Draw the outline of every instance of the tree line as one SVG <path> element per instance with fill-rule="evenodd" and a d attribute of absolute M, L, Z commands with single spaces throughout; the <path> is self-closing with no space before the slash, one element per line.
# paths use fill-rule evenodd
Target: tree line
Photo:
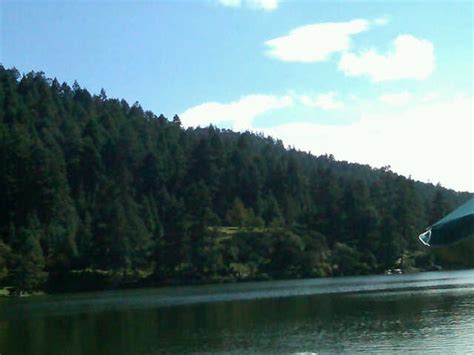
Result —
<path fill-rule="evenodd" d="M 238 133 L 213 127 L 184 129 L 177 115 L 172 120 L 145 110 L 137 103 L 130 106 L 126 101 L 108 98 L 104 90 L 94 96 L 76 82 L 72 86 L 47 78 L 40 71 L 21 75 L 17 70 L 0 67 L 0 285 L 17 292 L 45 289 L 53 291 L 212 281 L 326 276 L 377 273 L 395 267 L 426 269 L 443 262 L 418 244 L 416 237 L 426 227 L 451 209 L 469 198 L 469 194 L 415 181 L 392 172 L 389 167 L 378 169 L 336 160 L 330 155 L 316 156 L 293 149 L 286 149 L 280 140 L 249 132 Z"/>

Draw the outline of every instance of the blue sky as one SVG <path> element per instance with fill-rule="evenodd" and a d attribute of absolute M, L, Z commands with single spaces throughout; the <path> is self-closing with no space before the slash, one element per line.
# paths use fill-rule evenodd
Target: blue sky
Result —
<path fill-rule="evenodd" d="M 14 66 L 22 72 L 37 70 L 71 84 L 75 80 L 95 94 L 104 87 L 109 97 L 123 98 L 132 103 L 138 100 L 144 108 L 171 117 L 177 112 L 186 126 L 214 124 L 219 127 L 258 131 L 281 138 L 287 144 L 317 154 L 332 153 L 338 159 L 380 166 L 390 165 L 395 172 L 455 189 L 474 191 L 473 114 L 473 5 L 471 1 L 422 2 L 406 1 L 308 1 L 286 0 L 116 1 L 0 1 L 0 62 L 7 67 Z"/>

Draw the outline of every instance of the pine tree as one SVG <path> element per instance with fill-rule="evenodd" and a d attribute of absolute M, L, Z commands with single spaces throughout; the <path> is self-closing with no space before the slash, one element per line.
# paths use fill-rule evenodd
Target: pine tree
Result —
<path fill-rule="evenodd" d="M 11 249 L 7 244 L 0 240 L 0 287 L 3 286 L 3 281 L 7 278 L 9 271 L 9 267 L 8 263 L 10 259 Z"/>
<path fill-rule="evenodd" d="M 10 274 L 11 284 L 15 293 L 20 294 L 24 292 L 31 292 L 41 287 L 46 280 L 47 274 L 44 270 L 45 266 L 45 262 L 42 249 L 40 245 L 41 234 L 39 221 L 35 215 L 29 217 L 27 226 L 20 229 L 19 233 L 18 244 L 13 251 L 13 265 Z"/>
<path fill-rule="evenodd" d="M 239 198 L 236 198 L 229 211 L 227 212 L 226 217 L 226 221 L 232 226 L 236 226 L 241 227 L 246 226 L 247 223 L 249 218 L 249 212 L 248 210 L 243 203 Z"/>
<path fill-rule="evenodd" d="M 436 222 L 447 214 L 450 210 L 450 209 L 444 195 L 443 191 L 440 189 L 438 189 L 435 194 L 431 202 L 430 208 L 429 211 L 429 223 L 430 225 Z"/>

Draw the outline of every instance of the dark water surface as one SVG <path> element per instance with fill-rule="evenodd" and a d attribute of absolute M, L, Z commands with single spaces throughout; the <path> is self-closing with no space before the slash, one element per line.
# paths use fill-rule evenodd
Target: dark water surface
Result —
<path fill-rule="evenodd" d="M 0 299 L 0 351 L 1 355 L 24 354 L 151 354 L 174 353 L 272 353 L 276 354 L 317 353 L 462 353 L 474 353 L 474 271 L 459 271 L 395 275 L 299 280 L 102 292 L 82 294 L 45 296 L 17 299 Z"/>

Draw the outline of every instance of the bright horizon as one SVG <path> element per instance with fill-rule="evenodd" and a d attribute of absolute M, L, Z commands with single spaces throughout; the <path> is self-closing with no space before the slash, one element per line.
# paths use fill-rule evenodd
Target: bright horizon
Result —
<path fill-rule="evenodd" d="M 131 103 L 139 101 L 143 108 L 168 117 L 179 114 L 185 127 L 213 125 L 238 131 L 261 132 L 283 140 L 284 144 L 317 154 L 332 154 L 338 159 L 380 167 L 390 165 L 393 171 L 420 181 L 429 182 L 457 190 L 474 192 L 473 57 L 473 2 L 340 1 L 297 2 L 272 0 L 224 0 L 140 2 L 84 1 L 18 2 L 0 1 L 0 62 L 6 67 L 15 67 L 21 72 L 44 71 L 46 76 L 73 84 L 74 80 L 95 94 L 104 87 L 109 97 L 124 98 Z"/>

